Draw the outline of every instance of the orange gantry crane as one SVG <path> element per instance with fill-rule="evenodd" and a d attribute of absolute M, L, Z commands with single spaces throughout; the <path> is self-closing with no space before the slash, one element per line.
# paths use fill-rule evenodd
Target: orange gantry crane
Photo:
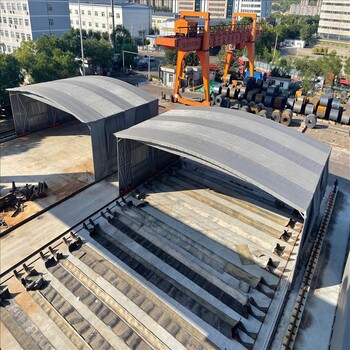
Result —
<path fill-rule="evenodd" d="M 257 24 L 257 15 L 248 13 L 234 13 L 232 16 L 232 23 L 228 25 L 210 26 L 210 13 L 203 12 L 184 11 L 180 13 L 180 18 L 175 21 L 175 35 L 171 36 L 158 37 L 155 44 L 178 51 L 176 70 L 176 76 L 174 88 L 174 96 L 179 102 L 194 106 L 210 106 L 209 69 L 209 51 L 210 47 L 226 45 L 226 58 L 223 77 L 228 74 L 234 51 L 242 48 L 246 46 L 248 50 L 249 68 L 250 76 L 253 76 L 254 68 L 255 40 L 261 36 L 262 31 L 261 26 Z M 201 63 L 205 98 L 202 102 L 187 99 L 181 96 L 180 91 L 181 78 L 184 68 L 184 60 L 186 55 L 191 51 L 195 51 Z M 254 21 L 249 25 L 242 25 L 237 22 L 237 17 L 249 17 Z M 201 17 L 204 18 L 204 27 L 200 28 L 196 19 Z"/>

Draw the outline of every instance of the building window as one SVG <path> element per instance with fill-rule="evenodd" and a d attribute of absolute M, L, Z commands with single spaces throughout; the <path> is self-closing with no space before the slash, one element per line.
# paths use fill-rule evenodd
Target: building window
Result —
<path fill-rule="evenodd" d="M 91 12 L 92 11 L 88 10 L 88 15 L 91 16 Z"/>
<path fill-rule="evenodd" d="M 14 3 L 10 4 L 12 5 L 12 10 L 16 10 L 16 4 Z"/>
<path fill-rule="evenodd" d="M 76 14 L 78 14 L 78 10 L 76 8 L 75 13 Z"/>
<path fill-rule="evenodd" d="M 7 23 L 7 18 L 5 17 L 3 17 L 3 23 L 7 24 L 5 23 Z"/>
<path fill-rule="evenodd" d="M 3 3 L 1 3 L 0 6 L 3 11 L 5 8 L 5 4 Z"/>
<path fill-rule="evenodd" d="M 11 53 L 11 46 L 7 46 L 7 52 Z"/>
<path fill-rule="evenodd" d="M 9 33 L 6 29 L 5 32 L 5 37 L 9 37 Z"/>
<path fill-rule="evenodd" d="M 20 33 L 18 32 L 14 33 L 16 34 L 16 39 L 20 39 Z"/>
<path fill-rule="evenodd" d="M 101 12 L 101 16 L 104 17 L 105 17 L 105 12 Z"/>
<path fill-rule="evenodd" d="M 99 26 L 99 24 L 97 23 L 95 23 L 95 27 L 98 28 Z"/>
<path fill-rule="evenodd" d="M 83 10 L 81 10 L 82 15 L 86 14 L 85 13 L 85 11 Z"/>
<path fill-rule="evenodd" d="M 53 4 L 47 3 L 47 11 L 52 11 L 53 10 L 52 5 Z"/>
<path fill-rule="evenodd" d="M 12 19 L 14 20 L 14 25 L 18 25 L 18 19 L 16 18 Z"/>
<path fill-rule="evenodd" d="M 112 17 L 112 13 L 110 11 L 108 14 L 109 17 Z"/>
<path fill-rule="evenodd" d="M 29 19 L 25 19 L 25 26 L 29 26 Z"/>
<path fill-rule="evenodd" d="M 98 16 L 98 11 L 96 11 L 94 12 L 95 16 Z"/>
<path fill-rule="evenodd" d="M 17 10 L 20 11 L 22 10 L 22 7 L 20 3 L 17 3 Z"/>
<path fill-rule="evenodd" d="M 7 10 L 11 10 L 11 5 L 12 4 L 8 3 L 6 4 Z"/>
<path fill-rule="evenodd" d="M 15 38 L 15 34 L 12 30 L 10 33 L 10 37 L 13 38 Z"/>
<path fill-rule="evenodd" d="M 27 10 L 27 5 L 25 4 L 23 4 L 23 11 L 27 11 L 28 9 Z"/>
<path fill-rule="evenodd" d="M 76 25 L 79 25 L 79 20 L 76 20 Z"/>
<path fill-rule="evenodd" d="M 53 26 L 54 24 L 54 19 L 49 18 L 48 20 L 49 24 L 49 26 Z"/>
<path fill-rule="evenodd" d="M 22 26 L 23 26 L 23 19 L 21 18 L 19 18 L 19 25 Z"/>
<path fill-rule="evenodd" d="M 27 41 L 31 40 L 31 38 L 30 34 L 26 34 L 26 37 Z"/>
<path fill-rule="evenodd" d="M 112 25 L 110 23 L 109 28 L 110 29 L 112 29 Z"/>
<path fill-rule="evenodd" d="M 25 33 L 21 33 L 21 40 L 24 41 L 25 39 Z"/>
<path fill-rule="evenodd" d="M 106 24 L 103 23 L 102 26 L 103 30 L 104 29 L 106 28 Z"/>
<path fill-rule="evenodd" d="M 11 17 L 8 18 L 8 23 L 11 24 L 13 24 L 13 21 Z"/>
<path fill-rule="evenodd" d="M 86 24 L 86 22 L 84 21 L 82 21 L 82 25 L 85 26 Z"/>
<path fill-rule="evenodd" d="M 89 22 L 89 27 L 92 27 L 92 22 Z"/>
<path fill-rule="evenodd" d="M 4 30 L 0 30 L 0 36 L 4 36 Z"/>
<path fill-rule="evenodd" d="M 116 18 L 120 18 L 120 14 L 118 13 L 116 13 Z"/>

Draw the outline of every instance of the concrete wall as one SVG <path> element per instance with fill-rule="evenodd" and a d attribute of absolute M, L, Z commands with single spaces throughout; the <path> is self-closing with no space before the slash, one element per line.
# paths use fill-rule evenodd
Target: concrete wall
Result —
<path fill-rule="evenodd" d="M 335 320 L 333 327 L 333 332 L 330 345 L 330 350 L 348 350 L 350 342 L 350 254 L 348 254 L 347 262 L 344 270 L 342 282 L 342 286 L 339 297 L 337 310 Z"/>

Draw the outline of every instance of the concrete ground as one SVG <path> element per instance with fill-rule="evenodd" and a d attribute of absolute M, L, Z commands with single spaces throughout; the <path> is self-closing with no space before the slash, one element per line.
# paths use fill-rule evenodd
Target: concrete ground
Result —
<path fill-rule="evenodd" d="M 0 239 L 0 275 L 4 274 L 6 271 L 20 261 L 26 258 L 42 247 L 82 221 L 88 216 L 91 215 L 115 199 L 119 193 L 116 176 L 111 176 L 106 179 L 99 182 L 79 193 L 19 227 L 14 230 Z"/>
<path fill-rule="evenodd" d="M 63 199 L 94 182 L 91 140 L 88 127 L 76 120 L 56 127 L 43 130 L 0 144 L 1 158 L 1 195 L 7 194 L 12 186 L 12 180 L 19 186 L 30 184 L 37 185 L 39 181 L 48 183 L 48 196 L 34 201 L 28 201 L 24 203 L 24 211 L 12 218 L 13 211 L 1 214 L 8 226 L 0 227 L 3 231 Z"/>

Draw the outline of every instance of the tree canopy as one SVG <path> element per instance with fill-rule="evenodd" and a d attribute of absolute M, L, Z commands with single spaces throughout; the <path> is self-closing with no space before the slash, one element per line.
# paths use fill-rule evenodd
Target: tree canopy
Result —
<path fill-rule="evenodd" d="M 20 83 L 22 79 L 20 72 L 20 66 L 18 60 L 12 55 L 8 55 L 1 53 L 0 56 L 0 68 L 1 66 L 0 73 L 0 106 L 5 106 L 9 104 L 9 97 L 6 91 L 7 88 L 17 87 Z"/>

